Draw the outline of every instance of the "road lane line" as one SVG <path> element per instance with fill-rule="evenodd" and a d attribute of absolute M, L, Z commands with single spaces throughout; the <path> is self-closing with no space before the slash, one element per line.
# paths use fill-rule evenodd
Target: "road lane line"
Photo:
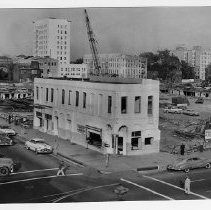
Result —
<path fill-rule="evenodd" d="M 120 180 L 124 182 L 126 182 L 133 185 L 143 189 L 152 193 L 160 196 L 165 198 L 169 200 L 174 200 L 174 199 L 170 197 L 159 193 L 155 191 L 145 187 L 136 183 L 132 182 L 128 180 L 126 180 L 122 178 Z"/>
<path fill-rule="evenodd" d="M 25 171 L 21 172 L 11 173 L 11 175 L 15 175 L 19 174 L 30 173 L 43 171 L 56 170 L 58 170 L 58 168 L 51 168 L 47 169 L 43 169 L 37 170 Z"/>
<path fill-rule="evenodd" d="M 81 191 L 80 188 L 77 192 L 66 195 L 61 197 L 57 199 L 55 199 L 51 202 L 56 203 L 68 197 L 78 194 L 88 191 L 101 188 L 106 187 L 119 185 L 119 183 L 112 183 L 114 184 L 104 185 L 103 185 L 95 187 L 83 189 Z"/>
<path fill-rule="evenodd" d="M 167 182 L 154 178 L 149 176 L 143 175 L 143 177 L 156 181 L 170 186 L 178 189 L 184 191 L 184 188 L 181 188 L 177 186 Z M 192 192 L 189 193 L 196 196 L 197 196 L 203 199 L 210 199 L 202 195 Z"/>
<path fill-rule="evenodd" d="M 18 180 L 13 181 L 5 182 L 0 183 L 0 185 L 12 184 L 15 183 L 24 182 L 36 180 L 43 179 L 51 178 L 60 177 L 75 176 L 83 175 L 83 173 L 78 173 L 76 174 L 71 174 L 64 176 L 59 176 L 55 175 L 51 176 L 39 177 L 26 179 Z"/>
<path fill-rule="evenodd" d="M 191 182 L 197 182 L 203 181 L 207 179 L 200 179 L 198 180 L 194 180 L 192 181 L 191 179 Z"/>

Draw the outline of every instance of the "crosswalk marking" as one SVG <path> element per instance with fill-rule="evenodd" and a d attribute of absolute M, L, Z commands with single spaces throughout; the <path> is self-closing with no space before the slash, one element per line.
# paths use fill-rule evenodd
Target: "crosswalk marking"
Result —
<path fill-rule="evenodd" d="M 58 177 L 57 175 L 52 175 L 54 176 L 47 176 L 32 178 L 27 179 L 17 180 L 13 181 L 5 182 L 0 183 L 0 185 L 12 184 L 15 183 L 24 182 L 36 180 L 42 179 L 53 178 Z M 75 174 L 69 174 L 63 177 L 72 176 L 79 176 L 84 174 L 82 173 L 79 173 Z M 59 178 L 60 177 L 62 176 L 59 176 Z"/>
<path fill-rule="evenodd" d="M 50 168 L 46 169 L 34 170 L 28 171 L 24 171 L 13 173 L 10 174 L 12 175 L 23 174 L 28 173 L 39 172 L 44 171 L 57 170 L 59 169 L 57 168 Z"/>
<path fill-rule="evenodd" d="M 156 178 L 144 175 L 143 176 L 143 177 L 156 181 L 170 186 L 180 190 L 184 191 L 184 189 L 170 183 L 157 179 Z M 192 192 L 189 193 L 196 196 L 197 196 L 203 199 L 210 199 L 202 195 Z"/>
<path fill-rule="evenodd" d="M 133 185 L 143 189 L 152 193 L 160 196 L 165 198 L 169 200 L 174 200 L 174 199 L 170 197 L 159 193 L 155 191 L 143 186 L 138 184 L 122 178 L 120 180 L 124 182 L 126 182 Z"/>

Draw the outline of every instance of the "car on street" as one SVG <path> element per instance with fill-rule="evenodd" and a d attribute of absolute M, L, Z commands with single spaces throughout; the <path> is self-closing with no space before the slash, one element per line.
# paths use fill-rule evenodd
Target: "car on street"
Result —
<path fill-rule="evenodd" d="M 0 158 L 0 176 L 7 176 L 11 173 L 13 172 L 15 163 L 14 162 L 11 158 L 1 157 Z"/>
<path fill-rule="evenodd" d="M 169 107 L 171 108 L 167 107 L 169 108 L 164 108 L 163 112 L 165 113 L 169 113 L 180 114 L 182 113 L 183 109 L 175 107 Z"/>
<path fill-rule="evenodd" d="M 203 104 L 204 103 L 204 99 L 203 98 L 199 98 L 194 102 L 197 104 Z"/>
<path fill-rule="evenodd" d="M 188 109 L 186 111 L 185 109 L 182 113 L 186 115 L 193 116 L 199 116 L 200 115 L 199 112 L 195 112 L 194 110 Z"/>
<path fill-rule="evenodd" d="M 193 169 L 202 168 L 207 168 L 207 169 L 211 168 L 211 160 L 205 158 L 199 157 L 190 157 L 185 159 L 177 161 L 174 163 L 167 166 L 167 170 L 184 171 L 187 173 L 188 172 Z"/>
<path fill-rule="evenodd" d="M 34 138 L 30 140 L 25 142 L 25 145 L 26 149 L 31 150 L 36 152 L 36 154 L 41 153 L 51 153 L 53 152 L 53 148 L 44 141 L 44 139 L 38 138 Z"/>
<path fill-rule="evenodd" d="M 16 133 L 13 129 L 12 130 L 10 126 L 6 125 L 0 125 L 0 133 L 3 133 L 8 135 L 9 136 L 15 136 L 16 134 Z"/>
<path fill-rule="evenodd" d="M 0 146 L 9 146 L 13 145 L 14 142 L 13 141 L 10 137 L 9 139 L 9 135 L 8 137 L 7 135 L 2 133 L 2 135 L 0 132 Z"/>

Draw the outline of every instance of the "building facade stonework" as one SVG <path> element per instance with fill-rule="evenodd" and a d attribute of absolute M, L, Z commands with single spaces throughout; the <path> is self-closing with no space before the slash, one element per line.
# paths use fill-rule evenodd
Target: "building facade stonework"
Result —
<path fill-rule="evenodd" d="M 128 155 L 138 155 L 159 152 L 160 142 L 160 130 L 158 129 L 159 113 L 159 81 L 143 79 L 141 83 L 130 83 L 132 84 L 97 82 L 90 81 L 55 79 L 40 79 L 36 78 L 34 85 L 34 128 L 50 134 L 55 135 L 89 148 L 104 153 Z"/>

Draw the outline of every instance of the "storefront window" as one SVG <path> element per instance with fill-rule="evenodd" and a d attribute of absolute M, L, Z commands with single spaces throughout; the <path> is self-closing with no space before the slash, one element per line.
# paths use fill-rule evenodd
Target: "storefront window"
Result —
<path fill-rule="evenodd" d="M 154 138 L 151 137 L 147 137 L 149 138 L 145 138 L 145 145 L 151 145 L 152 143 L 152 139 Z"/>
<path fill-rule="evenodd" d="M 131 134 L 131 150 L 136 150 L 141 149 L 141 131 L 133 131 Z"/>

